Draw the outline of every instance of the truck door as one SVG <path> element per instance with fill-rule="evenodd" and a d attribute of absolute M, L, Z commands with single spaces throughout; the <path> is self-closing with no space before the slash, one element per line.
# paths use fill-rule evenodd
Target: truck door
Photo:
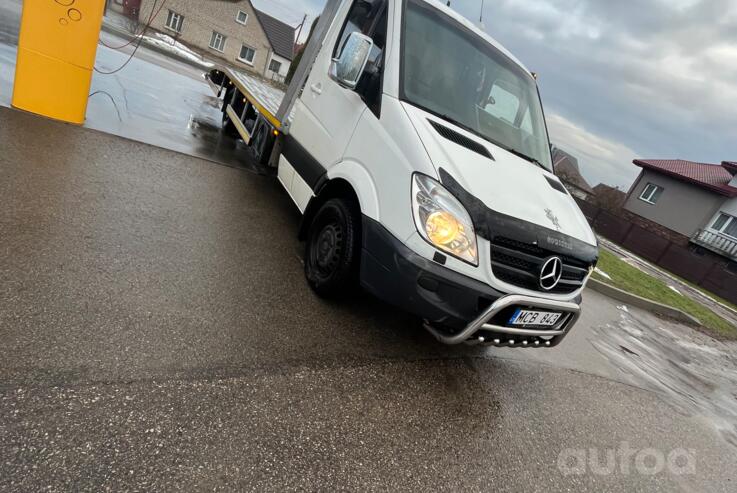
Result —
<path fill-rule="evenodd" d="M 346 40 L 352 32 L 359 31 L 374 39 L 375 43 L 372 59 L 379 59 L 384 47 L 385 34 L 375 37 L 377 29 L 386 30 L 387 0 L 353 0 L 344 22 L 338 28 L 334 26 L 316 60 L 301 96 L 296 104 L 296 109 L 290 129 L 291 136 L 304 154 L 302 159 L 313 164 L 304 173 L 300 170 L 305 164 L 295 162 L 287 156 L 297 172 L 312 189 L 316 180 L 314 169 L 318 163 L 324 172 L 342 158 L 350 138 L 362 114 L 367 107 L 361 96 L 356 92 L 342 87 L 329 76 L 330 63 L 333 58 L 339 56 Z"/>

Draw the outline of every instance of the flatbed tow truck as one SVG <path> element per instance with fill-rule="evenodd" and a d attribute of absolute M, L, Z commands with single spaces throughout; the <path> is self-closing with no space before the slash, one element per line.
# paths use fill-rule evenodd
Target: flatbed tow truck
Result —
<path fill-rule="evenodd" d="M 223 130 L 244 140 L 257 163 L 273 171 L 304 217 L 298 234 L 305 242 L 305 278 L 319 296 L 338 297 L 357 282 L 367 291 L 420 317 L 428 331 L 443 343 L 520 347 L 554 347 L 566 337 L 580 316 L 581 293 L 598 259 L 598 243 L 579 207 L 554 174 L 548 133 L 535 77 L 520 61 L 476 26 L 437 0 L 328 0 L 290 85 L 284 91 L 231 68 L 215 68 L 206 77 L 222 103 Z"/>
<path fill-rule="evenodd" d="M 267 164 L 270 151 L 273 149 L 273 144 L 285 125 L 275 116 L 285 96 L 285 92 L 269 83 L 230 68 L 219 68 L 211 71 L 207 76 L 207 81 L 218 98 L 222 98 L 223 128 L 227 133 L 238 137 L 253 150 L 258 152 L 256 161 L 262 164 Z"/>

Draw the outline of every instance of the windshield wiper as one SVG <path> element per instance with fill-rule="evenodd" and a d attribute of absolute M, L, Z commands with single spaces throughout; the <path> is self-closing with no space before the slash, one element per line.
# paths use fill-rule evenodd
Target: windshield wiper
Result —
<path fill-rule="evenodd" d="M 538 159 L 525 154 L 513 148 L 502 147 L 507 151 L 527 161 L 537 165 L 544 170 L 549 171 L 547 167 L 541 163 Z"/>

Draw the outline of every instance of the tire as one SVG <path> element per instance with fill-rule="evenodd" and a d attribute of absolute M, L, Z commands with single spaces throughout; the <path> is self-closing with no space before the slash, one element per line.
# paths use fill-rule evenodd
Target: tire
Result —
<path fill-rule="evenodd" d="M 239 137 L 238 132 L 234 124 L 227 113 L 224 110 L 222 121 L 222 129 L 224 134 L 234 137 Z"/>
<path fill-rule="evenodd" d="M 360 246 L 360 216 L 356 206 L 346 199 L 336 198 L 327 201 L 316 213 L 307 232 L 305 252 L 305 275 L 309 285 L 318 296 L 326 298 L 335 298 L 351 291 L 355 286 L 358 269 Z"/>

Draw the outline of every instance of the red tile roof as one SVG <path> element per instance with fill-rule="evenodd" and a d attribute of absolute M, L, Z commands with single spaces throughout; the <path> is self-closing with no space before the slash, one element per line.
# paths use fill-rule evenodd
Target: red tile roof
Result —
<path fill-rule="evenodd" d="M 732 179 L 732 175 L 726 166 L 704 163 L 699 163 L 682 160 L 634 160 L 634 164 L 648 170 L 661 173 L 671 177 L 729 197 L 737 197 L 737 188 L 729 186 L 729 183 Z"/>
<path fill-rule="evenodd" d="M 722 161 L 722 166 L 733 175 L 737 174 L 737 162 L 733 162 L 725 161 L 723 163 Z"/>

